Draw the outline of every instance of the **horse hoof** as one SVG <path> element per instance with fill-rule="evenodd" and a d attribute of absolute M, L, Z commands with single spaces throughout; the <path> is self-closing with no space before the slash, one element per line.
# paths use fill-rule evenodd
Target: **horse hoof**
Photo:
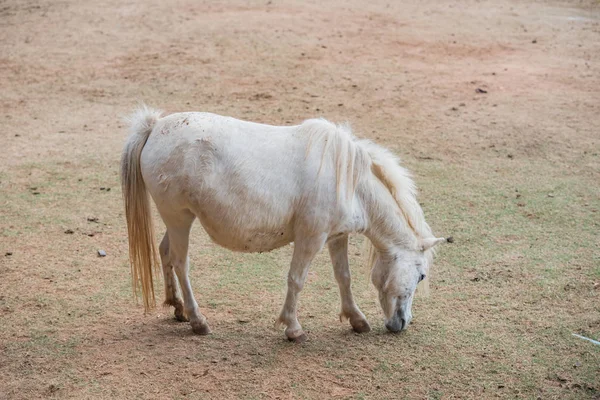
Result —
<path fill-rule="evenodd" d="M 300 344 L 306 341 L 307 339 L 307 335 L 304 333 L 303 333 L 298 336 L 294 337 L 288 337 L 288 340 L 297 344 Z"/>
<path fill-rule="evenodd" d="M 184 312 L 183 309 L 175 309 L 174 314 L 176 320 L 180 322 L 187 322 L 189 321 Z"/>
<path fill-rule="evenodd" d="M 367 322 L 363 320 L 358 322 L 354 324 L 352 324 L 352 328 L 354 332 L 359 333 L 365 333 L 370 332 L 371 328 L 368 322 Z"/>
<path fill-rule="evenodd" d="M 194 333 L 200 335 L 207 335 L 211 334 L 211 330 L 208 324 L 196 323 L 192 323 L 191 325 Z"/>

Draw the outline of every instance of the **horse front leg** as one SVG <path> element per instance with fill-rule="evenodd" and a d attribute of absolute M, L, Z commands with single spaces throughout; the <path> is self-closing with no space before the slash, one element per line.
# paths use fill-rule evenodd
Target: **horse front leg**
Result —
<path fill-rule="evenodd" d="M 285 333 L 288 339 L 297 343 L 304 342 L 307 338 L 297 318 L 297 308 L 298 296 L 304 285 L 310 264 L 315 256 L 324 246 L 326 239 L 326 235 L 322 235 L 315 237 L 303 238 L 299 240 L 295 241 L 293 255 L 290 268 L 288 275 L 288 287 L 285 302 L 279 317 L 276 322 L 276 326 L 283 324 L 286 326 Z"/>
<path fill-rule="evenodd" d="M 369 332 L 371 328 L 364 315 L 355 303 L 351 290 L 351 277 L 348 260 L 348 235 L 328 241 L 328 247 L 334 270 L 334 274 L 339 286 L 341 301 L 341 305 L 340 320 L 349 319 L 351 325 L 354 331 L 358 333 L 362 333 Z"/>

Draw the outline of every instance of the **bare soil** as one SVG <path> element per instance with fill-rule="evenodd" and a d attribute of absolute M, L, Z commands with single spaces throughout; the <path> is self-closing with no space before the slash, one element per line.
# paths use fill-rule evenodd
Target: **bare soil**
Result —
<path fill-rule="evenodd" d="M 600 3 L 591 0 L 339 1 L 326 2 L 285 0 L 241 1 L 56 1 L 0 0 L 0 339 L 0 398 L 364 398 L 488 398 L 569 399 L 600 398 L 600 346 L 574 337 L 573 333 L 600 340 Z M 326 253 L 316 259 L 300 301 L 300 320 L 311 338 L 303 345 L 290 344 L 272 325 L 282 303 L 290 248 L 262 255 L 233 254 L 212 244 L 198 225 L 191 243 L 192 280 L 197 298 L 215 333 L 208 337 L 193 336 L 188 325 L 175 322 L 169 309 L 159 309 L 146 315 L 132 297 L 127 258 L 127 242 L 118 177 L 118 163 L 126 132 L 121 119 L 140 101 L 170 111 L 208 111 L 271 124 L 294 124 L 318 115 L 337 122 L 349 121 L 357 135 L 370 138 L 396 151 L 415 175 L 426 216 L 436 234 L 455 237 L 455 244 L 440 250 L 431 277 L 431 296 L 416 299 L 413 324 L 404 334 L 386 334 L 375 291 L 370 285 L 360 236 L 351 239 L 354 296 L 372 324 L 373 332 L 359 336 L 338 320 L 339 296 Z"/>

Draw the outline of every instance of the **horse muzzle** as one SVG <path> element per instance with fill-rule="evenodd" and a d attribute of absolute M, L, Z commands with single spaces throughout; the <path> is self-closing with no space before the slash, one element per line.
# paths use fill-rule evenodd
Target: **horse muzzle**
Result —
<path fill-rule="evenodd" d="M 407 329 L 411 319 L 410 315 L 407 315 L 400 310 L 398 310 L 393 317 L 385 322 L 385 327 L 391 332 L 396 333 L 401 331 Z"/>

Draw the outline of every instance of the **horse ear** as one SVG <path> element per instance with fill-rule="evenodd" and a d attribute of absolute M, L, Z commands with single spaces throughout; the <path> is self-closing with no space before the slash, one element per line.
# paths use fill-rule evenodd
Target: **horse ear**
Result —
<path fill-rule="evenodd" d="M 425 251 L 430 249 L 435 246 L 441 243 L 453 243 L 453 240 L 454 241 L 452 237 L 445 238 L 441 237 L 443 238 L 432 238 L 424 239 L 420 240 L 419 247 L 420 251 Z"/>

